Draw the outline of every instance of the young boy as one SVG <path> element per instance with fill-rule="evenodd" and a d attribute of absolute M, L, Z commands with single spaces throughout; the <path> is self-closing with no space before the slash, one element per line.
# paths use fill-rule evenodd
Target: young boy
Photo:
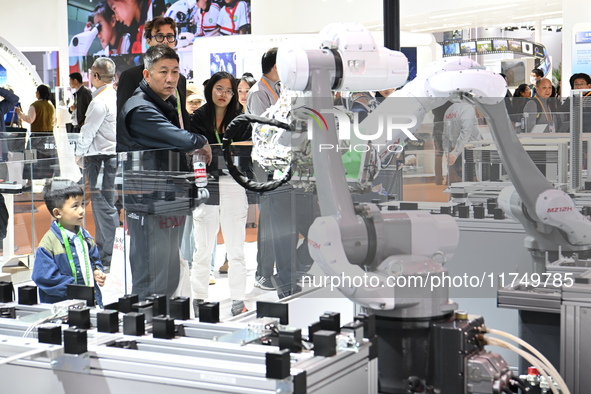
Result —
<path fill-rule="evenodd" d="M 102 297 L 99 286 L 103 287 L 106 276 L 103 272 L 103 266 L 99 257 L 99 251 L 93 238 L 82 227 L 85 210 L 83 202 L 83 196 L 84 192 L 81 186 L 67 180 L 59 180 L 55 179 L 44 187 L 43 196 L 46 205 L 50 213 L 56 220 L 52 222 L 50 229 L 43 237 L 36 252 L 32 278 L 39 288 L 40 302 L 45 303 L 53 303 L 66 300 L 67 284 L 76 284 L 90 286 L 94 286 L 96 305 L 102 306 Z"/>

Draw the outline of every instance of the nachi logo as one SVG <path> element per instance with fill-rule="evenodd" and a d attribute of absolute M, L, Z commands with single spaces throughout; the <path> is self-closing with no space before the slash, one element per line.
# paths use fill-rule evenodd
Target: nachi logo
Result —
<path fill-rule="evenodd" d="M 418 139 L 411 133 L 410 129 L 416 126 L 418 122 L 416 116 L 412 115 L 399 115 L 381 114 L 377 116 L 376 132 L 369 134 L 367 132 L 361 133 L 359 126 L 359 114 L 354 112 L 352 121 L 347 113 L 337 109 L 324 109 L 320 112 L 308 107 L 303 108 L 307 111 L 302 112 L 309 117 L 308 122 L 308 137 L 313 140 L 313 122 L 318 126 L 316 130 L 323 132 L 328 131 L 328 123 L 326 118 L 335 117 L 337 121 L 337 131 L 339 140 L 350 140 L 352 135 L 351 130 L 356 138 L 363 141 L 375 141 L 381 139 L 385 136 L 385 141 L 390 141 L 398 137 L 394 135 L 395 131 L 401 131 L 411 140 L 415 141 Z"/>

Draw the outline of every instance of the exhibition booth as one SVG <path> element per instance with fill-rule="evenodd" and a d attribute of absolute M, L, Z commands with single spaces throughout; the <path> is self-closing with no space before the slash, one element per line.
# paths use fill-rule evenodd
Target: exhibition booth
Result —
<path fill-rule="evenodd" d="M 261 58 L 269 48 L 278 47 L 277 64 L 283 91 L 264 118 L 239 117 L 212 148 L 212 162 L 203 178 L 198 155 L 162 148 L 115 153 L 115 168 L 103 167 L 89 179 L 87 158 L 76 154 L 81 136 L 70 131 L 72 95 L 67 76 L 78 71 L 88 87 L 94 60 L 108 55 L 116 65 L 115 87 L 123 70 L 143 63 L 142 39 L 128 32 L 108 44 L 96 17 L 106 5 L 82 0 L 57 3 L 47 12 L 63 22 L 36 45 L 17 45 L 0 31 L 0 86 L 11 85 L 23 109 L 35 101 L 36 86 L 47 82 L 55 94 L 56 124 L 52 133 L 32 133 L 27 123 L 10 123 L 1 137 L 0 188 L 9 218 L 0 263 L 0 377 L 7 392 L 71 392 L 87 386 L 91 392 L 162 391 L 177 393 L 527 393 L 586 393 L 591 345 L 583 334 L 590 310 L 591 180 L 587 90 L 564 88 L 550 119 L 514 110 L 525 106 L 526 98 L 508 98 L 505 93 L 529 82 L 531 69 L 540 68 L 548 79 L 562 63 L 562 82 L 575 72 L 587 72 L 585 60 L 591 27 L 575 19 L 566 3 L 563 34 L 538 42 L 534 33 L 475 28 L 437 33 L 401 32 L 399 52 L 384 48 L 383 31 L 370 31 L 360 23 L 337 23 L 310 32 L 285 22 L 286 32 L 264 29 L 267 2 L 244 2 L 249 18 L 242 34 L 205 37 L 199 1 L 155 2 L 145 16 L 161 13 L 176 20 L 180 71 L 191 84 L 199 85 L 221 70 L 239 79 L 247 72 L 259 79 Z M 56 211 L 47 208 L 44 193 L 61 184 L 81 186 L 85 214 L 80 226 L 107 249 L 100 252 L 105 280 L 79 272 L 85 285 L 68 284 L 65 301 L 42 302 L 51 292 L 38 269 Z M 204 216 L 211 205 L 219 205 L 232 184 L 232 216 Z M 45 49 L 57 58 L 56 73 L 48 72 L 52 62 L 32 65 L 25 54 Z M 455 121 L 470 124 L 470 136 L 456 147 Z M 272 260 L 269 283 L 260 282 L 263 253 Z M 251 128 L 249 141 L 233 141 L 242 126 Z M 78 282 L 70 248 L 65 259 Z M 75 255 L 93 254 L 94 247 L 80 246 Z M 39 77 L 54 75 L 52 82 Z"/>

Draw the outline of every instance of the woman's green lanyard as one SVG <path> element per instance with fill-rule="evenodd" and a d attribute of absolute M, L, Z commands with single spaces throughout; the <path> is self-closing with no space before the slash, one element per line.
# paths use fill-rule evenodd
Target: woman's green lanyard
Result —
<path fill-rule="evenodd" d="M 69 240 L 66 233 L 64 228 L 58 223 L 57 225 L 61 232 L 64 244 L 71 269 L 76 284 L 78 284 L 77 274 L 74 260 L 70 245 Z M 82 261 L 80 263 L 82 270 L 82 265 L 84 264 L 86 271 L 86 277 L 84 280 L 85 285 L 90 285 L 86 283 L 86 278 L 88 278 L 89 282 L 91 278 L 90 273 L 90 262 L 88 258 L 85 241 L 83 237 L 81 229 L 79 229 L 77 235 L 81 243 L 84 255 Z"/>
<path fill-rule="evenodd" d="M 214 121 L 213 127 L 214 133 L 219 144 L 222 144 L 222 142 L 219 135 L 216 125 L 215 120 Z"/>

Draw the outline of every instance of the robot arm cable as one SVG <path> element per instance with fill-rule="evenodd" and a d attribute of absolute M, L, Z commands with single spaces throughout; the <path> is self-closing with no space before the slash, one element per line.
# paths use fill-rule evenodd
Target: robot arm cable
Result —
<path fill-rule="evenodd" d="M 283 177 L 279 180 L 262 183 L 256 182 L 249 179 L 235 166 L 232 159 L 231 144 L 235 135 L 239 132 L 250 126 L 251 123 L 260 123 L 270 125 L 290 131 L 290 125 L 276 120 L 258 116 L 250 115 L 240 115 L 233 120 L 228 126 L 224 135 L 222 146 L 224 156 L 227 167 L 234 180 L 243 187 L 248 190 L 256 192 L 263 192 L 273 190 L 277 188 L 290 180 L 292 175 L 292 168 L 290 164 L 288 168 L 284 173 Z"/>
<path fill-rule="evenodd" d="M 58 313 L 53 313 L 52 315 L 45 317 L 42 318 L 36 321 L 29 326 L 23 335 L 24 339 L 25 338 L 36 328 L 41 324 L 56 318 L 58 317 Z"/>
<path fill-rule="evenodd" d="M 506 349 L 510 350 L 516 353 L 522 357 L 535 367 L 546 380 L 548 383 L 550 388 L 554 394 L 558 394 L 558 392 L 550 377 L 546 371 L 547 366 L 540 360 L 536 357 L 529 353 L 505 341 L 498 339 L 490 337 L 486 337 L 486 341 L 489 345 L 502 347 Z M 570 394 L 570 392 L 560 379 L 557 379 L 554 373 L 550 373 L 554 379 L 558 383 L 563 394 Z"/>
<path fill-rule="evenodd" d="M 488 333 L 504 337 L 513 341 L 520 345 L 528 350 L 537 357 L 545 364 L 548 366 L 548 369 L 560 378 L 558 381 L 563 383 L 566 388 L 566 385 L 559 373 L 544 355 L 531 345 L 525 341 L 520 338 L 506 332 L 486 327 Z"/>

